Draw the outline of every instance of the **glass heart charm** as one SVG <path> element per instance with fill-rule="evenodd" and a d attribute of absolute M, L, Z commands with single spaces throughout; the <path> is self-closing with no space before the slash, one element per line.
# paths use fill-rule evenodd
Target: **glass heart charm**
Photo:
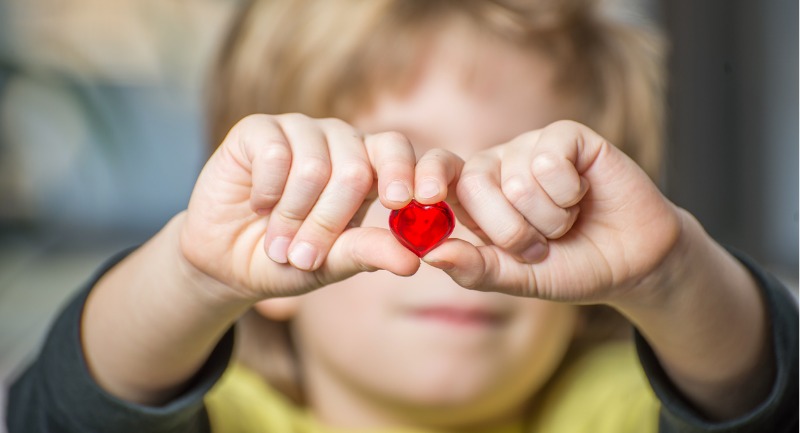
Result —
<path fill-rule="evenodd" d="M 455 226 L 455 217 L 449 206 L 444 202 L 428 205 L 421 204 L 414 200 L 402 208 L 391 212 L 389 218 L 389 225 L 394 236 L 407 248 L 418 256 L 422 257 L 447 239 L 453 231 Z"/>

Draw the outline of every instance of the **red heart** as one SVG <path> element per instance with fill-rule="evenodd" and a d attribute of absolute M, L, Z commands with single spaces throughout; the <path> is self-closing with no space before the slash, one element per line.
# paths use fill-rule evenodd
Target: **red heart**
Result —
<path fill-rule="evenodd" d="M 422 257 L 447 239 L 454 229 L 455 225 L 455 217 L 449 206 L 444 202 L 424 206 L 413 199 L 408 205 L 401 209 L 392 211 L 389 218 L 389 224 L 393 234 L 403 245 L 418 256 Z"/>

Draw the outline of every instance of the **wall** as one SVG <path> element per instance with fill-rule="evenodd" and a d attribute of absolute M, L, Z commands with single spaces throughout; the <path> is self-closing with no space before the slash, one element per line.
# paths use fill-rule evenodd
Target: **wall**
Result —
<path fill-rule="evenodd" d="M 796 288 L 798 268 L 798 2 L 790 0 L 749 1 L 745 0 L 662 0 L 661 5 L 662 18 L 672 41 L 670 108 L 670 142 L 665 190 L 675 202 L 691 211 L 719 241 L 747 251 Z"/>

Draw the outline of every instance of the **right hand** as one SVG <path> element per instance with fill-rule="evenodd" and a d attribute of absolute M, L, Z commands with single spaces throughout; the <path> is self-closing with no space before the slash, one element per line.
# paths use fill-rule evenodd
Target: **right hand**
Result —
<path fill-rule="evenodd" d="M 181 251 L 191 265 L 231 289 L 227 294 L 234 300 L 256 301 L 264 298 L 297 295 L 346 278 L 359 272 L 384 269 L 398 275 L 413 275 L 419 267 L 419 259 L 399 244 L 387 229 L 357 227 L 371 202 L 378 196 L 385 207 L 395 209 L 405 206 L 413 195 L 416 159 L 412 146 L 402 134 L 388 133 L 365 136 L 345 122 L 335 119 L 313 119 L 299 114 L 275 115 L 251 115 L 235 125 L 202 170 L 191 197 L 180 237 Z M 444 199 L 449 180 L 442 177 L 456 170 L 430 170 L 443 187 L 435 200 Z M 457 165 L 461 161 L 451 154 L 448 163 Z"/>

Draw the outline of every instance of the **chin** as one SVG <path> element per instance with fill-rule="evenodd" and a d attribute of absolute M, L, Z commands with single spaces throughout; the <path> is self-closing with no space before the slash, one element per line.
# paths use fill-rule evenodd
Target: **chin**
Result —
<path fill-rule="evenodd" d="M 435 429 L 477 428 L 511 420 L 520 414 L 527 403 L 526 397 L 515 401 L 493 399 L 484 395 L 452 393 L 439 393 L 417 394 L 409 404 L 397 404 L 396 409 L 399 419 L 403 419 L 417 426 Z"/>
<path fill-rule="evenodd" d="M 512 385 L 509 377 L 503 371 L 494 371 L 485 365 L 428 362 L 415 365 L 412 374 L 407 374 L 392 391 L 393 406 L 407 419 L 414 420 L 416 424 L 437 428 L 454 428 L 462 426 L 477 426 L 506 420 L 518 414 L 536 388 L 536 383 L 529 383 L 524 387 L 518 382 Z"/>

